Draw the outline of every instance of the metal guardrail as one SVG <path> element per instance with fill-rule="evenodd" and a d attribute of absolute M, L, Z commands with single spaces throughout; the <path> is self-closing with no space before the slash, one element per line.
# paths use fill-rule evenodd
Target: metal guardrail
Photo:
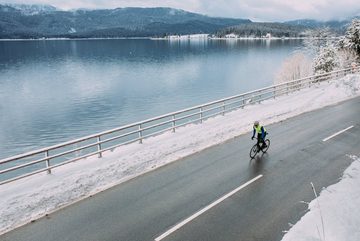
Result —
<path fill-rule="evenodd" d="M 144 139 L 161 134 L 168 131 L 175 132 L 177 128 L 193 123 L 200 123 L 209 118 L 218 115 L 223 115 L 227 112 L 282 95 L 290 93 L 313 85 L 317 83 L 335 78 L 344 76 L 350 73 L 358 72 L 360 67 L 344 69 L 320 75 L 312 76 L 291 81 L 252 91 L 189 108 L 159 116 L 99 133 L 37 150 L 14 156 L 0 160 L 0 185 L 8 183 L 43 172 L 51 173 L 52 169 L 92 156 L 98 155 L 99 159 L 105 151 L 111 151 L 118 147 L 131 143 L 136 142 L 142 143 Z"/>

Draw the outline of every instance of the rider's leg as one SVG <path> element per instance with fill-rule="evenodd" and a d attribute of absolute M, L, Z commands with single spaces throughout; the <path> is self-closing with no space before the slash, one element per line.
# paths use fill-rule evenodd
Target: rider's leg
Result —
<path fill-rule="evenodd" d="M 262 141 L 261 134 L 258 134 L 257 139 L 257 144 L 259 151 L 260 149 L 260 143 L 262 143 Z"/>
<path fill-rule="evenodd" d="M 267 133 L 265 132 L 264 138 L 262 138 L 261 142 L 262 140 L 262 147 L 264 148 L 268 147 L 267 146 L 265 142 L 265 140 Z"/>

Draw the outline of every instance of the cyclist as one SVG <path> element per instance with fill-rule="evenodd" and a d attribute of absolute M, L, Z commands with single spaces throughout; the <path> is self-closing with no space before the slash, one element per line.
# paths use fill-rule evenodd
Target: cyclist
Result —
<path fill-rule="evenodd" d="M 264 140 L 267 134 L 265 127 L 259 124 L 259 121 L 255 121 L 254 124 L 253 128 L 253 132 L 252 141 L 254 138 L 256 133 L 257 135 L 257 145 L 260 151 L 260 145 L 258 144 L 262 143 L 262 148 L 266 148 L 267 146 Z"/>

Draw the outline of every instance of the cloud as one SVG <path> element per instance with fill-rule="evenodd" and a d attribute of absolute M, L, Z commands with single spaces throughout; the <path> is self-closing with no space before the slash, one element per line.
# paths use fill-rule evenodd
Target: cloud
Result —
<path fill-rule="evenodd" d="M 33 0 L 28 1 L 22 0 L 13 0 L 10 2 L 25 3 L 34 3 L 49 4 L 63 9 L 86 8 L 92 9 L 101 8 L 134 7 L 172 7 L 214 16 L 244 18 L 249 18 L 253 20 L 264 21 L 280 21 L 297 19 L 302 18 L 308 18 L 325 20 L 336 19 L 342 19 L 354 16 L 360 12 L 360 0 L 300 0 L 302 1 L 294 0 L 228 0 L 224 1 L 216 0 L 184 0 L 180 1 L 176 0 L 89 0 L 80 0 L 76 1 L 70 0 Z M 0 0 L 0 3 L 9 2 L 8 0 Z"/>

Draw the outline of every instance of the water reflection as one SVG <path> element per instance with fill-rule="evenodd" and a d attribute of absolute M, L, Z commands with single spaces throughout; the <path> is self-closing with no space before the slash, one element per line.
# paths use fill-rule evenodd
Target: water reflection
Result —
<path fill-rule="evenodd" d="M 122 125 L 172 111 L 269 85 L 271 84 L 274 74 L 284 59 L 302 43 L 298 41 L 226 41 L 222 40 L 176 41 L 128 40 L 80 40 L 78 41 L 20 41 L 0 42 L 0 158 L 105 130 Z"/>

